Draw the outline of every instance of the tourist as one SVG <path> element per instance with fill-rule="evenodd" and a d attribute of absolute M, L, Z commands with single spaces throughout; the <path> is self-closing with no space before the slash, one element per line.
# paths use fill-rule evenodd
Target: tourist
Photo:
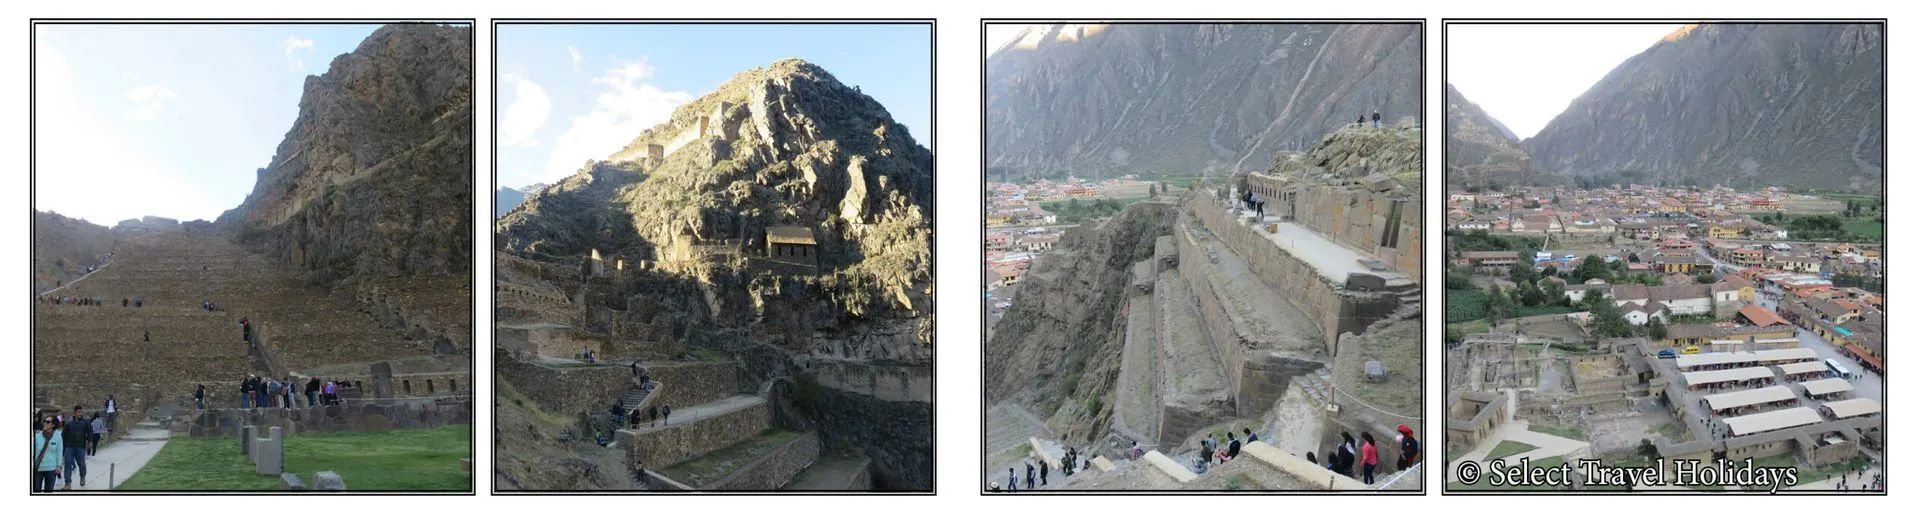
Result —
<path fill-rule="evenodd" d="M 252 375 L 248 375 L 241 383 L 241 408 L 251 408 L 251 401 L 253 396 L 252 391 L 253 384 L 252 379 Z"/>
<path fill-rule="evenodd" d="M 649 405 L 647 413 L 647 420 L 650 426 L 655 426 L 659 411 L 658 406 Z"/>
<path fill-rule="evenodd" d="M 1229 430 L 1227 433 L 1229 441 L 1227 451 L 1227 455 L 1229 459 L 1236 458 L 1240 452 L 1241 447 L 1241 443 Z"/>
<path fill-rule="evenodd" d="M 283 383 L 279 380 L 266 377 L 265 395 L 262 404 L 269 407 L 281 407 L 281 400 L 283 396 Z"/>
<path fill-rule="evenodd" d="M 109 394 L 104 404 L 104 410 L 107 418 L 106 427 L 109 432 L 113 430 L 117 429 L 117 417 L 118 415 L 117 402 L 113 395 Z"/>
<path fill-rule="evenodd" d="M 1047 483 L 1049 468 L 1048 462 L 1043 459 L 1040 463 L 1039 469 L 1040 485 L 1045 486 Z"/>
<path fill-rule="evenodd" d="M 83 419 L 83 406 L 75 405 L 62 433 L 62 445 L 65 450 L 64 472 L 62 476 L 63 489 L 71 490 L 75 476 L 79 478 L 80 485 L 84 486 L 87 472 L 85 448 L 91 433 L 91 426 Z M 73 473 L 77 467 L 78 474 Z"/>
<path fill-rule="evenodd" d="M 662 406 L 661 413 L 661 421 L 662 425 L 670 425 L 670 415 L 672 411 L 671 403 L 666 403 Z"/>
<path fill-rule="evenodd" d="M 1018 488 L 1018 481 L 1013 467 L 1009 467 L 1008 472 L 1009 479 L 1007 483 L 1008 485 L 1007 492 L 1017 492 Z"/>
<path fill-rule="evenodd" d="M 1312 451 L 1308 451 L 1305 455 L 1305 459 L 1311 463 L 1318 465 L 1319 463 L 1315 455 Z"/>
<path fill-rule="evenodd" d="M 297 384 L 290 375 L 286 375 L 283 382 L 283 396 L 282 400 L 285 408 L 290 409 L 294 407 L 295 391 Z"/>
<path fill-rule="evenodd" d="M 1144 452 L 1137 441 L 1131 441 L 1129 450 L 1128 452 L 1129 460 L 1136 460 L 1142 456 Z"/>
<path fill-rule="evenodd" d="M 1362 432 L 1361 438 L 1365 441 L 1361 449 L 1361 453 L 1363 474 L 1363 483 L 1371 485 L 1373 482 L 1374 471 L 1378 463 L 1378 451 L 1374 439 L 1369 432 Z"/>
<path fill-rule="evenodd" d="M 151 342 L 150 335 L 150 331 L 143 330 L 143 342 Z"/>
<path fill-rule="evenodd" d="M 1399 433 L 1400 453 L 1396 469 L 1404 470 L 1409 468 L 1419 461 L 1420 455 L 1420 443 L 1416 439 L 1411 428 L 1407 425 L 1401 424 L 1396 428 Z"/>
<path fill-rule="evenodd" d="M 1201 456 L 1209 456 L 1213 453 L 1214 449 L 1217 445 L 1215 437 L 1213 433 L 1209 432 L 1205 438 L 1201 442 Z"/>
<path fill-rule="evenodd" d="M 1026 488 L 1030 490 L 1035 488 L 1036 469 L 1035 468 L 1031 461 L 1025 462 Z"/>
<path fill-rule="evenodd" d="M 317 405 L 317 396 L 321 389 L 321 383 L 318 377 L 310 377 L 304 390 L 307 401 L 307 405 L 310 407 Z"/>
<path fill-rule="evenodd" d="M 85 453 L 90 456 L 97 455 L 98 446 L 103 434 L 108 430 L 106 420 L 102 419 L 99 413 L 95 413 L 90 420 L 90 435 Z"/>
<path fill-rule="evenodd" d="M 1350 433 L 1343 431 L 1341 434 L 1342 442 L 1329 459 L 1330 469 L 1344 476 L 1351 477 L 1353 473 L 1353 467 L 1356 452 L 1355 441 Z"/>
<path fill-rule="evenodd" d="M 1357 117 L 1356 126 L 1364 126 L 1366 122 L 1366 118 L 1364 114 Z"/>
<path fill-rule="evenodd" d="M 632 376 L 637 377 L 641 376 L 641 370 L 638 359 L 634 359 L 630 364 Z"/>
<path fill-rule="evenodd" d="M 196 384 L 195 390 L 193 394 L 194 400 L 195 400 L 196 410 L 205 410 L 205 388 L 203 384 Z"/>
<path fill-rule="evenodd" d="M 1243 433 L 1246 437 L 1247 441 L 1249 444 L 1258 440 L 1257 434 L 1251 432 L 1250 428 L 1243 428 Z"/>
<path fill-rule="evenodd" d="M 50 415 L 43 415 L 39 431 L 35 432 L 33 439 L 34 449 L 36 447 L 34 492 L 49 493 L 53 492 L 56 479 L 61 476 L 62 460 L 65 455 L 61 437 L 56 437 L 55 431 L 58 426 L 57 417 Z"/>
<path fill-rule="evenodd" d="M 1375 109 L 1372 115 L 1373 128 L 1381 128 L 1381 118 L 1379 113 L 1377 109 Z"/>

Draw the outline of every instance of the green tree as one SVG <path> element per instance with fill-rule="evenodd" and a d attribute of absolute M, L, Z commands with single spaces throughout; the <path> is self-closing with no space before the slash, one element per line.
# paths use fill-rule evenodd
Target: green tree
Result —
<path fill-rule="evenodd" d="M 1516 284 L 1530 284 L 1538 278 L 1537 273 L 1532 263 L 1524 259 L 1514 263 L 1509 272 L 1509 278 Z"/>
<path fill-rule="evenodd" d="M 1602 338 L 1627 337 L 1633 334 L 1632 324 L 1628 323 L 1620 309 L 1611 301 L 1603 301 L 1597 303 L 1590 312 L 1595 335 Z"/>
<path fill-rule="evenodd" d="M 1659 317 L 1654 317 L 1649 320 L 1646 326 L 1648 337 L 1656 341 L 1663 340 L 1667 337 L 1667 328 L 1664 322 Z"/>
<path fill-rule="evenodd" d="M 1534 282 L 1524 282 L 1517 285 L 1515 297 L 1519 305 L 1529 307 L 1542 305 L 1545 299 Z"/>
<path fill-rule="evenodd" d="M 1583 258 L 1577 267 L 1574 274 L 1574 279 L 1579 282 L 1583 283 L 1596 278 L 1605 278 L 1611 275 L 1608 265 L 1600 256 L 1590 254 Z"/>
<path fill-rule="evenodd" d="M 1496 324 L 1499 320 L 1510 318 L 1515 309 L 1514 301 L 1505 290 L 1497 285 L 1491 285 L 1488 296 L 1487 305 L 1488 319 Z"/>
<path fill-rule="evenodd" d="M 1557 280 L 1541 280 L 1541 291 L 1546 300 L 1546 304 L 1555 305 L 1563 304 L 1568 301 L 1566 294 L 1566 288 Z"/>

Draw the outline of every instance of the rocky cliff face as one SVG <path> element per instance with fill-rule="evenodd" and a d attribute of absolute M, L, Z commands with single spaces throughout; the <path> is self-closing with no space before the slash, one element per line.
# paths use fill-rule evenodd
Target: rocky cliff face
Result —
<path fill-rule="evenodd" d="M 260 169 L 254 189 L 240 206 L 223 214 L 218 222 L 237 231 L 242 241 L 262 245 L 316 282 L 326 283 L 356 277 L 471 273 L 473 149 L 471 28 L 428 25 L 390 25 L 375 31 L 352 52 L 335 58 L 325 74 L 307 77 L 296 121 L 267 167 Z"/>
<path fill-rule="evenodd" d="M 1170 233 L 1177 209 L 1169 203 L 1137 203 L 1104 222 L 1069 229 L 1054 248 L 1035 264 L 1020 284 L 1019 300 L 996 325 L 986 345 L 984 388 L 989 402 L 1016 401 L 1032 406 L 1031 410 L 1049 419 L 1058 410 L 1101 402 L 1112 391 L 1119 372 L 1121 351 L 1125 339 L 1128 286 L 1133 263 L 1152 258 L 1156 238 Z M 1110 405 L 1067 428 L 1060 435 L 1067 440 L 1086 440 L 1105 430 L 1105 417 L 1112 413 Z"/>
<path fill-rule="evenodd" d="M 1237 171 L 1265 166 L 1278 151 L 1302 151 L 1330 131 L 1378 108 L 1385 123 L 1419 119 L 1421 54 L 1420 28 L 1415 25 L 1193 25 L 1053 26 L 1033 31 L 987 60 L 987 165 L 1006 180 L 1065 176 L 1099 177 L 1126 174 L 1188 174 L 1211 169 Z"/>
<path fill-rule="evenodd" d="M 1884 171 L 1884 26 L 1875 24 L 1707 24 L 1679 30 L 1616 68 L 1524 144 L 1536 167 L 1590 181 L 1701 185 L 1722 184 L 1738 187 L 1775 185 L 1878 191 Z"/>
<path fill-rule="evenodd" d="M 1493 184 L 1510 185 L 1539 181 L 1531 173 L 1531 163 L 1520 143 L 1505 127 L 1448 84 L 1446 90 L 1446 176 L 1449 187 L 1475 187 Z"/>

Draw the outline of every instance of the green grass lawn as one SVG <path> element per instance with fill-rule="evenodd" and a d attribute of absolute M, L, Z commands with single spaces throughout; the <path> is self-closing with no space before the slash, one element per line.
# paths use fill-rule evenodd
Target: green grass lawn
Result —
<path fill-rule="evenodd" d="M 1490 451 L 1484 460 L 1488 461 L 1497 460 L 1509 456 L 1521 454 L 1538 448 L 1537 446 L 1510 440 L 1500 441 L 1492 451 Z"/>
<path fill-rule="evenodd" d="M 1533 424 L 1528 427 L 1530 431 L 1548 434 L 1579 441 L 1587 441 L 1588 437 L 1585 432 L 1577 428 L 1556 426 L 1541 424 Z"/>
<path fill-rule="evenodd" d="M 334 471 L 340 474 L 351 492 L 376 491 L 470 491 L 473 483 L 469 473 L 462 471 L 459 459 L 471 457 L 472 425 L 451 425 L 430 429 L 396 430 L 360 433 L 322 433 L 294 435 L 285 441 L 285 471 L 299 475 L 303 482 L 311 482 L 316 471 Z M 117 489 L 123 491 L 253 491 L 278 489 L 279 477 L 255 474 L 253 466 L 240 451 L 236 438 L 227 437 L 174 438 L 140 471 Z"/>

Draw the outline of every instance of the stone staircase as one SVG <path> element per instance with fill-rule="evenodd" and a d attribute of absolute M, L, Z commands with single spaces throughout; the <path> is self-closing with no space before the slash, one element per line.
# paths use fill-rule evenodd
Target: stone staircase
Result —
<path fill-rule="evenodd" d="M 651 388 L 646 388 L 636 385 L 627 390 L 618 400 L 618 404 L 622 412 L 627 412 L 640 407 L 644 406 L 651 392 Z"/>
<path fill-rule="evenodd" d="M 1394 278 L 1387 281 L 1385 290 L 1397 297 L 1400 306 L 1399 310 L 1410 314 L 1420 312 L 1423 300 L 1423 293 L 1418 283 L 1408 278 Z"/>
<path fill-rule="evenodd" d="M 1330 370 L 1326 367 L 1321 367 L 1312 373 L 1295 377 L 1294 381 L 1307 396 L 1314 401 L 1316 405 L 1324 406 L 1333 404 L 1335 392 L 1332 386 L 1333 381 Z"/>

